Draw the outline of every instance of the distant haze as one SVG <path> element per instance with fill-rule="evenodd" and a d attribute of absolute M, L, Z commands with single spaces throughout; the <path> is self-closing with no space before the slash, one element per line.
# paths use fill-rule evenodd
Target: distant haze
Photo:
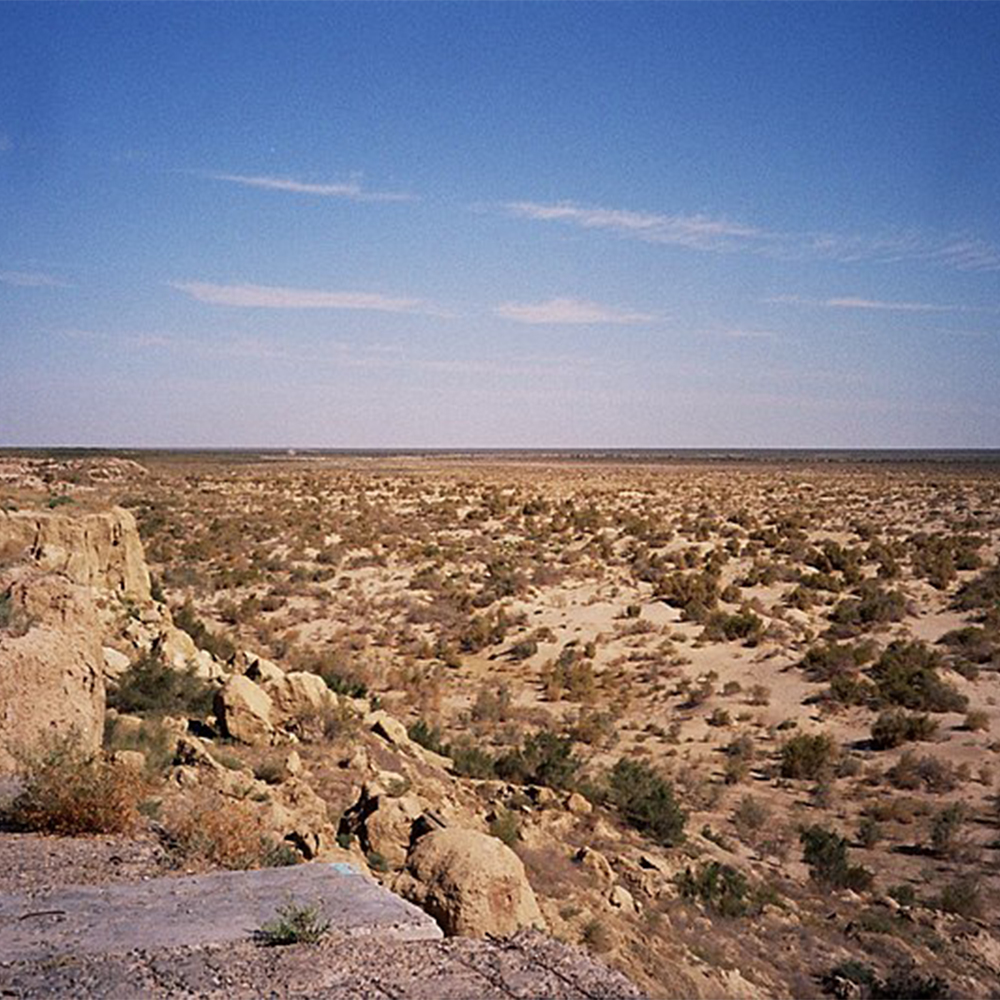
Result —
<path fill-rule="evenodd" d="M 992 4 L 0 4 L 0 446 L 399 448 L 1000 448 L 1000 5 Z"/>

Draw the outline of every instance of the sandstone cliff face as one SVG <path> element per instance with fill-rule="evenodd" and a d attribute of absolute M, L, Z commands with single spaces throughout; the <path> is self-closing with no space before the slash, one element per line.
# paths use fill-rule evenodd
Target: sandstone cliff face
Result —
<path fill-rule="evenodd" d="M 23 634 L 0 631 L 0 774 L 17 769 L 14 751 L 31 749 L 48 735 L 63 736 L 75 730 L 84 746 L 97 751 L 102 741 L 105 706 L 100 622 L 91 590 L 60 576 L 21 570 L 9 586 L 8 607 L 32 626 Z"/>
<path fill-rule="evenodd" d="M 150 578 L 134 517 L 129 511 L 116 507 L 106 512 L 75 513 L 71 516 L 57 511 L 0 511 L 0 543 L 9 547 L 23 546 L 27 559 L 46 571 L 61 573 L 77 584 L 110 591 L 139 603 L 150 603 Z"/>

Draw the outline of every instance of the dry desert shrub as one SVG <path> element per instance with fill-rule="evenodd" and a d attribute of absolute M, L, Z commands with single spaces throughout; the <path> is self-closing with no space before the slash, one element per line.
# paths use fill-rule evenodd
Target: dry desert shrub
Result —
<path fill-rule="evenodd" d="M 189 864 L 237 870 L 293 864 L 299 860 L 297 853 L 286 845 L 277 843 L 267 830 L 262 814 L 251 802 L 232 798 L 210 791 L 201 791 L 192 799 L 177 799 L 171 803 L 163 819 L 163 826 L 171 847 Z"/>
<path fill-rule="evenodd" d="M 923 789 L 929 792 L 939 794 L 953 791 L 963 780 L 962 773 L 949 762 L 928 754 L 919 758 L 911 751 L 906 751 L 892 768 L 887 771 L 887 777 L 894 788 L 908 790 L 916 790 Z"/>
<path fill-rule="evenodd" d="M 891 749 L 905 742 L 928 741 L 934 739 L 939 725 L 925 714 L 911 714 L 899 709 L 892 709 L 881 713 L 871 727 L 872 742 L 875 748 L 880 750 Z"/>
<path fill-rule="evenodd" d="M 70 836 L 94 833 L 124 833 L 133 830 L 139 819 L 138 805 L 149 791 L 147 783 L 135 769 L 110 761 L 101 752 L 94 753 L 84 748 L 76 731 L 48 739 L 37 750 L 21 753 L 20 772 L 24 787 L 9 808 L 7 819 L 16 828 Z"/>
<path fill-rule="evenodd" d="M 795 779 L 820 780 L 829 776 L 840 754 L 840 750 L 835 740 L 827 734 L 799 734 L 788 740 L 781 749 L 780 773 L 782 777 Z"/>
<path fill-rule="evenodd" d="M 971 709 L 967 712 L 964 725 L 966 729 L 970 731 L 989 731 L 990 727 L 990 721 L 988 712 L 980 709 Z"/>
<path fill-rule="evenodd" d="M 772 814 L 770 807 L 751 795 L 747 794 L 742 797 L 738 805 L 732 814 L 731 820 L 740 839 L 746 842 L 753 843 L 763 835 L 767 828 L 771 824 Z"/>

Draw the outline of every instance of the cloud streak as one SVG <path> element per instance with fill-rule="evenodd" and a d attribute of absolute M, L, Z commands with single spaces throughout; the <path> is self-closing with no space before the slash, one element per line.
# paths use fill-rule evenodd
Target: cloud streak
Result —
<path fill-rule="evenodd" d="M 544 204 L 531 201 L 502 202 L 501 209 L 515 217 L 611 233 L 623 238 L 705 252 L 728 253 L 747 253 L 782 260 L 828 260 L 843 263 L 922 263 L 947 269 L 974 272 L 1000 271 L 1000 248 L 968 234 L 935 235 L 907 232 L 867 236 L 809 232 L 781 232 L 720 217 L 698 214 L 675 214 L 640 212 L 624 209 L 584 206 L 568 201 Z"/>
<path fill-rule="evenodd" d="M 231 183 L 253 188 L 319 197 L 340 198 L 360 202 L 400 202 L 416 200 L 414 195 L 403 192 L 366 191 L 357 181 L 326 183 L 311 183 L 285 177 L 220 173 L 209 173 L 201 175 L 213 180 Z"/>
<path fill-rule="evenodd" d="M 24 288 L 64 288 L 69 286 L 64 282 L 47 273 L 6 270 L 0 272 L 0 284 Z"/>
<path fill-rule="evenodd" d="M 504 203 L 505 210 L 518 217 L 541 221 L 550 221 L 573 225 L 581 228 L 610 231 L 624 237 L 655 243 L 671 244 L 699 250 L 732 250 L 756 240 L 766 238 L 767 234 L 753 227 L 703 215 L 673 215 L 635 212 L 630 210 L 581 207 L 569 201 L 546 205 L 528 201 Z"/>
<path fill-rule="evenodd" d="M 916 302 L 876 300 L 858 297 L 834 297 L 823 299 L 815 299 L 794 295 L 780 295 L 763 299 L 763 303 L 797 305 L 835 309 L 920 313 L 940 313 L 976 311 L 965 306 Z"/>
<path fill-rule="evenodd" d="M 653 315 L 639 312 L 630 312 L 589 301 L 569 298 L 555 298 L 537 303 L 506 302 L 495 308 L 494 313 L 501 318 L 524 324 L 537 325 L 573 325 L 606 324 L 624 325 L 648 322 L 657 318 Z"/>
<path fill-rule="evenodd" d="M 331 291 L 248 284 L 220 284 L 201 282 L 170 282 L 170 286 L 188 295 L 195 300 L 206 304 L 241 308 L 367 310 L 393 313 L 433 315 L 448 315 L 420 298 L 396 298 L 374 293 L 346 291 Z"/>

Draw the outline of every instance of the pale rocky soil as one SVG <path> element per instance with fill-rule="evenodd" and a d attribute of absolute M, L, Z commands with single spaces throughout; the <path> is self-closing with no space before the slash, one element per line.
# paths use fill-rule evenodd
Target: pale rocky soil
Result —
<path fill-rule="evenodd" d="M 46 961 L 12 961 L 0 954 L 0 997 L 45 997 L 158 998 L 313 997 L 346 1000 L 408 997 L 417 1000 L 550 996 L 551 1000 L 641 999 L 641 994 L 624 978 L 580 952 L 529 930 L 504 941 L 457 939 L 403 943 L 333 936 L 313 945 L 266 948 L 249 941 L 215 946 L 141 950 L 123 954 L 57 958 Z M 0 836 L 0 893 L 44 894 L 67 886 L 124 882 L 181 873 L 156 839 L 115 836 L 70 838 L 8 833 Z"/>
<path fill-rule="evenodd" d="M 897 548 L 898 577 L 877 581 L 906 600 L 899 620 L 872 623 L 842 643 L 872 638 L 880 651 L 895 639 L 920 639 L 937 649 L 942 635 L 975 622 L 976 613 L 953 608 L 956 592 L 982 569 L 959 569 L 932 583 L 915 563 L 914 535 L 975 536 L 981 567 L 994 566 L 1000 546 L 1000 470 L 973 466 L 630 466 L 426 459 L 331 460 L 256 463 L 177 457 L 91 476 L 79 465 L 63 480 L 56 464 L 25 465 L 0 491 L 24 509 L 64 494 L 87 508 L 117 502 L 136 513 L 153 574 L 174 613 L 187 599 L 212 630 L 288 669 L 324 660 L 408 724 L 420 719 L 440 727 L 445 743 L 465 738 L 497 755 L 538 729 L 575 733 L 584 778 L 595 782 L 621 756 L 647 760 L 671 778 L 689 820 L 683 848 L 657 848 L 604 809 L 572 809 L 565 794 L 452 776 L 412 752 L 352 730 L 334 743 L 297 743 L 306 778 L 336 817 L 355 803 L 362 772 L 402 775 L 412 792 L 453 822 L 483 830 L 502 803 L 519 822 L 518 852 L 552 934 L 589 947 L 655 996 L 816 996 L 819 973 L 850 957 L 884 972 L 905 964 L 948 979 L 956 995 L 993 996 L 1000 982 L 997 756 L 1000 750 L 1000 660 L 995 649 L 973 678 L 944 667 L 941 673 L 983 716 L 968 730 L 964 712 L 935 713 L 936 738 L 876 752 L 868 739 L 876 711 L 818 699 L 830 684 L 808 678 L 799 665 L 829 628 L 834 607 L 857 588 L 834 570 L 836 590 L 813 588 L 811 605 L 794 597 L 809 552 L 829 541 L 861 553 L 860 576 L 878 579 L 872 543 Z M 724 612 L 754 611 L 763 633 L 754 645 L 714 639 L 656 589 L 674 571 L 697 572 L 718 551 Z M 673 876 L 713 859 L 740 869 L 753 883 L 772 887 L 778 900 L 757 916 L 730 920 L 679 897 Z M 798 828 L 815 822 L 839 831 L 851 841 L 851 860 L 877 873 L 872 893 L 830 892 L 811 883 L 798 841 Z M 784 740 L 799 732 L 829 734 L 853 765 L 823 784 L 780 777 L 778 762 Z M 884 776 L 908 749 L 954 768 L 951 790 L 898 789 Z M 943 913 L 931 904 L 944 885 L 964 877 L 975 882 L 984 905 L 978 917 Z M 932 821 L 951 802 L 968 809 L 957 848 L 944 856 L 929 850 Z M 745 775 L 727 784 L 725 748 L 743 735 L 753 740 L 755 755 Z M 897 808 L 870 849 L 855 836 L 864 810 L 889 803 Z M 747 794 L 770 814 L 762 830 L 740 828 L 733 814 Z M 558 677 L 552 667 L 569 642 L 586 651 L 576 680 Z M 507 620 L 502 638 L 469 635 L 470 620 L 494 618 L 501 607 Z M 225 747 L 252 767 L 277 752 L 267 747 Z M 922 905 L 900 908 L 885 890 L 909 885 Z M 522 660 L 511 654 L 517 642 L 537 642 Z M 570 860 L 586 847 L 591 860 Z"/>
<path fill-rule="evenodd" d="M 623 978 L 578 951 L 530 930 L 503 942 L 459 938 L 415 944 L 330 939 L 316 944 L 263 949 L 250 943 L 215 948 L 175 949 L 152 953 L 145 952 L 13 967 L 0 962 L 0 996 L 17 998 L 88 997 L 116 1000 L 123 998 L 278 998 L 305 997 L 329 1000 L 499 1000 L 515 997 L 561 1000 L 641 1000 L 641 994 Z"/>

